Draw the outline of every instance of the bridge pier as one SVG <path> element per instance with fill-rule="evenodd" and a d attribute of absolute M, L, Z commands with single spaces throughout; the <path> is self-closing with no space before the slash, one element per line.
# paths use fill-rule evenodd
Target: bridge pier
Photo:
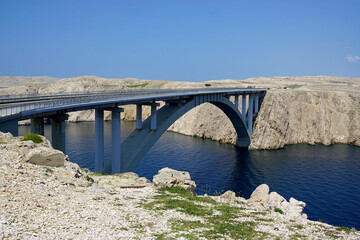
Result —
<path fill-rule="evenodd" d="M 137 130 L 141 130 L 142 128 L 142 104 L 136 104 L 136 128 Z"/>
<path fill-rule="evenodd" d="M 161 105 L 158 103 L 152 103 L 150 104 L 151 108 L 151 114 L 150 118 L 151 120 L 150 129 L 154 131 L 157 129 L 157 107 Z"/>
<path fill-rule="evenodd" d="M 0 131 L 5 133 L 9 132 L 14 136 L 18 136 L 18 119 L 11 119 L 13 120 L 4 121 L 6 122 L 1 122 L 0 127 Z"/>
<path fill-rule="evenodd" d="M 237 110 L 239 107 L 239 96 L 237 95 L 233 96 L 235 97 L 235 106 Z"/>
<path fill-rule="evenodd" d="M 255 95 L 254 99 L 255 103 L 255 107 L 254 112 L 257 113 L 258 113 L 259 109 L 259 95 Z"/>
<path fill-rule="evenodd" d="M 252 133 L 252 128 L 253 114 L 253 110 L 254 96 L 255 95 L 251 94 L 249 96 L 248 116 L 248 131 L 251 136 Z"/>
<path fill-rule="evenodd" d="M 113 174 L 122 172 L 121 171 L 121 127 L 120 114 L 125 110 L 122 108 L 113 108 L 115 109 L 111 109 L 112 113 L 112 154 L 111 173 Z"/>
<path fill-rule="evenodd" d="M 44 136 L 44 119 L 40 117 L 36 117 L 31 119 L 31 133 L 38 134 Z"/>
<path fill-rule="evenodd" d="M 104 159 L 104 111 L 105 110 L 97 108 L 99 109 L 95 109 L 95 172 L 101 173 L 103 171 Z"/>
<path fill-rule="evenodd" d="M 242 96 L 242 109 L 241 113 L 243 121 L 245 122 L 246 120 L 246 96 L 244 93 Z"/>
<path fill-rule="evenodd" d="M 65 120 L 69 119 L 67 114 L 58 114 L 60 115 L 51 116 L 51 127 L 52 141 L 52 145 L 54 149 L 57 149 L 65 153 L 66 149 L 65 136 Z"/>

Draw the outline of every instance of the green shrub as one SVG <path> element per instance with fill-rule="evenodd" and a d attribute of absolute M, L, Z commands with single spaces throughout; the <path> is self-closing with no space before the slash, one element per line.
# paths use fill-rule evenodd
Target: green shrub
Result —
<path fill-rule="evenodd" d="M 26 141 L 31 140 L 35 143 L 42 143 L 43 141 L 40 135 L 31 133 L 30 132 L 26 134 L 21 140 L 22 141 Z"/>
<path fill-rule="evenodd" d="M 283 211 L 279 208 L 275 208 L 274 211 L 279 213 L 282 214 L 283 214 Z"/>

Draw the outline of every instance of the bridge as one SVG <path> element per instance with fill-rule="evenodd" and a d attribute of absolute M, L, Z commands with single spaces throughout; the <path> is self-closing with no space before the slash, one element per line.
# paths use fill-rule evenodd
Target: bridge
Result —
<path fill-rule="evenodd" d="M 266 89 L 246 88 L 206 88 L 202 89 L 164 89 L 130 90 L 87 92 L 77 92 L 61 94 L 15 95 L 0 96 L 0 132 L 11 132 L 14 136 L 18 136 L 18 121 L 22 120 L 31 119 L 31 132 L 44 135 L 44 118 L 51 122 L 52 143 L 53 147 L 65 152 L 65 122 L 68 118 L 68 112 L 95 109 L 95 172 L 103 172 L 104 168 L 104 111 L 112 111 L 112 150 L 111 173 L 117 173 L 134 170 L 143 157 L 164 132 L 180 117 L 190 110 L 204 103 L 211 103 L 223 111 L 232 123 L 237 133 L 236 147 L 248 147 L 251 141 L 251 137 L 254 117 L 259 110 L 259 106 L 266 93 Z M 136 104 L 136 128 L 121 144 L 120 115 L 123 110 L 122 105 Z M 151 114 L 146 120 L 142 120 L 142 107 L 145 105 L 151 106 Z M 241 96 L 241 113 L 239 109 L 239 100 Z M 160 108 L 160 102 L 166 103 Z"/>

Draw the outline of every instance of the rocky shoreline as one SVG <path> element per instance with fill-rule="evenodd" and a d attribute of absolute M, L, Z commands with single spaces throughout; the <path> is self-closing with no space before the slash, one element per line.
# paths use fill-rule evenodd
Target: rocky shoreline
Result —
<path fill-rule="evenodd" d="M 152 182 L 133 173 L 126 173 L 118 175 L 100 175 L 81 168 L 76 164 L 70 162 L 64 154 L 52 148 L 49 142 L 44 137 L 42 143 L 35 144 L 31 141 L 22 141 L 8 133 L 0 133 L 0 235 L 2 239 L 211 239 L 215 238 L 230 239 L 330 239 L 334 238 L 347 239 L 360 239 L 360 232 L 353 229 L 332 226 L 325 223 L 310 221 L 302 211 L 306 204 L 292 198 L 288 201 L 275 192 L 270 192 L 269 187 L 264 184 L 259 186 L 247 200 L 236 196 L 234 192 L 229 191 L 219 196 L 196 196 L 192 193 L 196 186 L 188 173 L 165 168 L 159 171 Z"/>

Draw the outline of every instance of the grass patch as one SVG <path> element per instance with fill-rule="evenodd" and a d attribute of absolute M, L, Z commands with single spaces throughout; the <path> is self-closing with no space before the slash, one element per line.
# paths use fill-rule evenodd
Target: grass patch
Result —
<path fill-rule="evenodd" d="M 53 173 L 54 171 L 52 169 L 48 168 L 46 168 L 45 172 L 48 173 Z"/>
<path fill-rule="evenodd" d="M 31 140 L 35 143 L 42 143 L 43 141 L 40 135 L 31 133 L 30 132 L 26 134 L 21 140 L 22 141 L 26 141 Z"/>
<path fill-rule="evenodd" d="M 92 183 L 94 183 L 94 179 L 88 175 L 86 175 L 86 180 Z"/>
<path fill-rule="evenodd" d="M 282 214 L 283 214 L 283 211 L 279 208 L 275 208 L 274 211 L 279 213 Z"/>
<path fill-rule="evenodd" d="M 350 228 L 346 227 L 337 227 L 336 230 L 339 231 L 343 231 L 350 232 Z"/>
<path fill-rule="evenodd" d="M 150 83 L 143 83 L 143 84 L 129 85 L 125 86 L 128 88 L 141 88 L 145 87 Z"/>
<path fill-rule="evenodd" d="M 157 200 L 147 204 L 145 204 L 145 208 L 155 210 L 153 209 L 160 210 L 178 209 L 178 211 L 185 213 L 190 215 L 199 216 L 211 215 L 213 211 L 209 208 L 200 205 L 194 204 L 194 203 L 187 200 L 173 199 L 164 199 L 162 200 Z"/>
<path fill-rule="evenodd" d="M 189 239 L 197 239 L 201 238 L 210 239 L 215 239 L 217 238 L 226 239 L 230 238 L 235 239 L 262 239 L 266 234 L 254 231 L 255 222 L 248 221 L 246 222 L 240 222 L 236 220 L 239 216 L 242 216 L 242 208 L 237 207 L 215 202 L 214 200 L 208 197 L 201 197 L 195 196 L 184 189 L 179 187 L 167 187 L 159 190 L 159 195 L 155 196 L 153 201 L 144 205 L 145 209 L 156 210 L 163 210 L 174 209 L 177 211 L 190 215 L 203 217 L 203 220 L 191 221 L 175 219 L 169 220 L 172 230 L 171 232 L 176 234 L 177 238 L 183 237 Z M 160 239 L 167 239 L 166 235 L 171 233 L 164 233 L 157 236 Z M 264 219 L 264 221 L 272 221 L 270 220 Z M 213 215 L 216 210 L 217 214 Z"/>

